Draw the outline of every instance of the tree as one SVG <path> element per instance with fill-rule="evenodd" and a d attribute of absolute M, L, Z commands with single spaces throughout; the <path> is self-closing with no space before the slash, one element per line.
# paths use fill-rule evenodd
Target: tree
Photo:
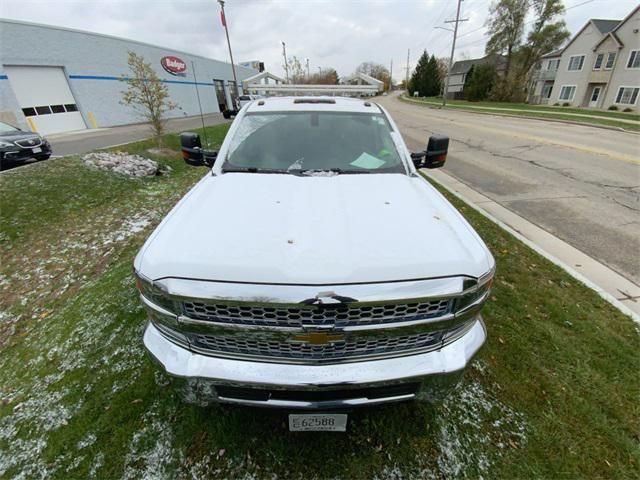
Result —
<path fill-rule="evenodd" d="M 480 64 L 472 66 L 465 79 L 464 90 L 465 98 L 470 101 L 481 101 L 487 99 L 495 83 L 497 75 L 495 67 L 490 64 Z"/>
<path fill-rule="evenodd" d="M 513 53 L 521 43 L 524 29 L 524 22 L 528 8 L 528 0 L 497 0 L 491 6 L 488 20 L 487 21 L 488 33 L 490 37 L 485 48 L 487 54 L 502 55 L 506 55 L 505 73 L 505 77 L 508 77 L 510 72 Z"/>
<path fill-rule="evenodd" d="M 311 76 L 309 83 L 314 84 L 318 84 L 337 85 L 339 82 L 339 78 L 337 72 L 334 68 L 327 68 L 325 69 L 321 69 L 319 73 L 313 74 Z"/>
<path fill-rule="evenodd" d="M 541 56 L 556 49 L 570 37 L 570 33 L 566 27 L 565 21 L 557 18 L 565 13 L 565 8 L 561 0 L 532 0 L 531 4 L 535 14 L 535 20 L 532 30 L 528 33 L 526 44 L 521 47 L 518 53 L 518 62 L 519 76 L 524 78 L 529 75 L 534 65 L 539 61 Z"/>
<path fill-rule="evenodd" d="M 294 84 L 304 84 L 308 81 L 305 69 L 302 64 L 296 56 L 291 56 L 293 57 L 288 58 L 287 65 L 288 63 L 289 80 Z M 287 70 L 286 66 L 284 70 Z"/>
<path fill-rule="evenodd" d="M 463 92 L 465 93 L 465 97 L 467 97 L 467 93 L 469 86 L 471 83 L 471 79 L 473 75 L 473 73 L 475 69 L 475 65 L 472 65 L 468 72 L 466 74 L 464 81 Z"/>
<path fill-rule="evenodd" d="M 363 73 L 383 82 L 385 91 L 389 89 L 391 80 L 389 70 L 384 66 L 380 64 L 370 61 L 366 62 L 362 62 L 356 69 L 356 73 Z"/>
<path fill-rule="evenodd" d="M 562 0 L 495 0 L 490 9 L 490 16 L 487 22 L 488 30 L 490 37 L 486 46 L 486 54 L 505 55 L 505 66 L 504 73 L 497 81 L 492 97 L 497 100 L 515 101 L 524 100 L 527 78 L 532 68 L 539 60 L 542 55 L 558 48 L 570 35 L 563 20 L 557 18 L 565 12 Z M 524 32 L 524 20 L 532 7 L 535 16 L 532 29 L 527 36 L 527 43 L 522 45 L 522 39 Z"/>
<path fill-rule="evenodd" d="M 129 76 L 124 76 L 120 79 L 127 83 L 127 89 L 121 92 L 122 96 L 122 104 L 130 106 L 144 119 L 149 122 L 158 147 L 162 147 L 162 136 L 165 131 L 165 113 L 180 107 L 170 99 L 167 86 L 161 81 L 152 67 L 142 56 L 130 51 L 128 55 Z"/>
<path fill-rule="evenodd" d="M 409 95 L 416 91 L 421 96 L 438 96 L 441 91 L 441 85 L 442 81 L 440 69 L 438 62 L 434 55 L 429 56 L 426 49 L 419 59 L 410 81 L 409 86 Z"/>

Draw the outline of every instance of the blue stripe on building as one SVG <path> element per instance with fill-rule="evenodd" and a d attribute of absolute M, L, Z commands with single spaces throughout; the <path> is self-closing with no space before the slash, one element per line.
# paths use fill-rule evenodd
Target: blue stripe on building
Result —
<path fill-rule="evenodd" d="M 127 80 L 127 77 L 104 76 L 88 75 L 69 75 L 69 79 L 90 80 L 109 80 L 114 81 Z M 212 83 L 207 83 L 190 81 L 172 80 L 160 80 L 164 83 L 177 84 L 196 85 L 213 86 L 215 85 Z"/>
<path fill-rule="evenodd" d="M 0 76 L 0 80 L 7 80 L 8 78 L 8 76 L 6 75 L 1 74 Z"/>

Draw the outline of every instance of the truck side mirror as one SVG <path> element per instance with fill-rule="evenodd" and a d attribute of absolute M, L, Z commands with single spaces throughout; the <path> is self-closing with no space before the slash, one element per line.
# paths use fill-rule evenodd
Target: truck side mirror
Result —
<path fill-rule="evenodd" d="M 448 136 L 434 135 L 429 138 L 424 161 L 423 167 L 431 169 L 442 167 L 446 160 L 448 152 L 449 140 Z"/>
<path fill-rule="evenodd" d="M 200 138 L 198 134 L 191 132 L 182 132 L 180 136 L 181 149 L 183 158 L 186 163 L 192 166 L 202 166 L 206 165 L 210 167 L 214 165 L 217 155 L 217 151 L 208 151 L 202 149 Z"/>

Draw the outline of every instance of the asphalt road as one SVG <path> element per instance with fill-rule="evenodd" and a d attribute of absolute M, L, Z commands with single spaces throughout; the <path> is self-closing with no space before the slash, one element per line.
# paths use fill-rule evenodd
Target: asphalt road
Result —
<path fill-rule="evenodd" d="M 382 97 L 380 102 L 393 116 L 409 148 L 413 151 L 424 150 L 429 134 L 444 134 L 451 138 L 449 157 L 444 170 L 452 176 L 500 204 L 555 235 L 640 285 L 640 135 L 585 126 L 429 108 L 404 102 L 395 97 Z"/>

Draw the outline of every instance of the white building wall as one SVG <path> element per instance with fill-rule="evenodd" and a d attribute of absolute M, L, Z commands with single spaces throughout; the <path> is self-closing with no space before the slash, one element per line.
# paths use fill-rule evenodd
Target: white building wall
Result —
<path fill-rule="evenodd" d="M 615 105 L 621 110 L 629 108 L 639 112 L 640 96 L 634 105 L 624 105 L 616 104 L 616 97 L 620 86 L 632 87 L 636 87 L 640 88 L 640 68 L 633 69 L 626 67 L 632 50 L 640 50 L 640 9 L 638 9 L 616 30 L 615 34 L 623 44 L 623 48 L 618 51 L 616 60 L 616 64 L 611 75 L 608 88 L 606 92 L 603 107 L 606 108 L 611 105 Z"/>
<path fill-rule="evenodd" d="M 191 61 L 195 66 L 200 97 L 204 114 L 219 111 L 213 83 L 213 79 L 223 79 L 228 90 L 227 82 L 233 79 L 231 64 L 173 50 L 109 36 L 22 22 L 2 20 L 0 26 L 0 116 L 4 118 L 14 116 L 21 127 L 28 128 L 26 120 L 16 101 L 3 65 L 53 66 L 63 67 L 80 112 L 89 128 L 100 127 L 134 123 L 142 121 L 133 109 L 120 104 L 122 90 L 126 89 L 126 84 L 119 79 L 128 72 L 127 57 L 130 50 L 142 56 L 151 64 L 161 79 L 167 84 L 171 100 L 177 103 L 181 108 L 168 113 L 168 117 L 192 116 L 200 114 L 195 90 L 196 82 Z M 160 64 L 160 58 L 171 55 L 179 57 L 187 64 L 186 77 L 174 76 L 166 72 Z M 244 78 L 257 74 L 256 70 L 236 66 L 239 84 Z"/>

